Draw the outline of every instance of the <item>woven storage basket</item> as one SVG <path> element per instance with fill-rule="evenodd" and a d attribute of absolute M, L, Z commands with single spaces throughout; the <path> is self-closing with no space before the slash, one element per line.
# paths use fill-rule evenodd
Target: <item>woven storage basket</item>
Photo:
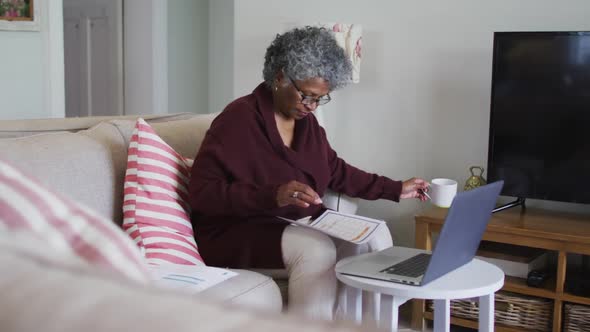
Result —
<path fill-rule="evenodd" d="M 527 330 L 542 331 L 550 331 L 551 327 L 553 301 L 546 299 L 505 292 L 497 292 L 495 295 L 495 322 L 501 324 L 512 327 L 523 328 Z M 452 300 L 450 305 L 452 316 L 477 320 L 479 312 L 478 302 L 472 299 L 466 299 L 462 300 Z M 428 301 L 428 306 L 429 310 L 433 310 L 433 305 L 432 301 Z"/>
<path fill-rule="evenodd" d="M 583 332 L 590 331 L 590 307 L 582 305 L 574 304 L 565 304 L 564 325 L 564 332 Z"/>

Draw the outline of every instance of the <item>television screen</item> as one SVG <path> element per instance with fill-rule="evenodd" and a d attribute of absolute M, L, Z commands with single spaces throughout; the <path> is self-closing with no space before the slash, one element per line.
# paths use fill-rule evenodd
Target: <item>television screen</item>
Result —
<path fill-rule="evenodd" d="M 502 194 L 516 197 L 582 203 L 590 203 L 590 32 L 495 32 L 494 39 L 489 146 L 488 155 L 488 181 L 503 179 L 505 183 Z"/>

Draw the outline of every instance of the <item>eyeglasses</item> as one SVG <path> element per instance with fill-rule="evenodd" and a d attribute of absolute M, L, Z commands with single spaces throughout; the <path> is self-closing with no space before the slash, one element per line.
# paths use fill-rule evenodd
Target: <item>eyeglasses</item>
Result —
<path fill-rule="evenodd" d="M 319 106 L 320 105 L 324 105 L 331 101 L 331 98 L 329 94 L 327 94 L 318 98 L 316 98 L 312 96 L 305 95 L 297 86 L 294 79 L 289 76 L 288 76 L 293 86 L 297 91 L 301 98 L 300 104 L 301 103 L 305 105 L 311 105 L 315 103 Z"/>

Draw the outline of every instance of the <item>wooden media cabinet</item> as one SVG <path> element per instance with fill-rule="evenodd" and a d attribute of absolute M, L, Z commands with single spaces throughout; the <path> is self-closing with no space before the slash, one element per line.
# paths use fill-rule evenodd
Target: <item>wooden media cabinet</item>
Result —
<path fill-rule="evenodd" d="M 590 306 L 590 297 L 579 296 L 565 292 L 565 283 L 567 275 L 567 253 L 590 255 L 590 216 L 585 216 L 545 210 L 516 207 L 495 213 L 492 216 L 482 240 L 544 249 L 556 253 L 557 259 L 554 276 L 546 282 L 539 288 L 527 286 L 525 279 L 506 276 L 503 291 L 553 300 L 553 310 L 552 331 L 561 331 L 563 319 L 563 303 L 580 304 Z M 433 240 L 433 234 L 440 233 L 448 209 L 435 208 L 415 217 L 415 244 L 418 249 L 432 250 Z M 426 319 L 432 320 L 433 313 L 425 310 L 424 300 L 415 300 L 413 304 L 412 321 L 412 328 L 422 330 Z M 450 322 L 456 325 L 477 328 L 477 321 L 467 319 L 452 317 Z M 515 328 L 496 324 L 496 331 L 523 331 Z"/>

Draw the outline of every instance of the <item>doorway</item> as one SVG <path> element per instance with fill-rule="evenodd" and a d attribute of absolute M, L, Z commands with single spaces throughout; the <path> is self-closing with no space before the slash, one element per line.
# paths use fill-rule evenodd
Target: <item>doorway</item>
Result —
<path fill-rule="evenodd" d="M 124 115 L 123 86 L 123 0 L 63 0 L 65 83 L 65 95 L 66 117 L 105 116 Z"/>

